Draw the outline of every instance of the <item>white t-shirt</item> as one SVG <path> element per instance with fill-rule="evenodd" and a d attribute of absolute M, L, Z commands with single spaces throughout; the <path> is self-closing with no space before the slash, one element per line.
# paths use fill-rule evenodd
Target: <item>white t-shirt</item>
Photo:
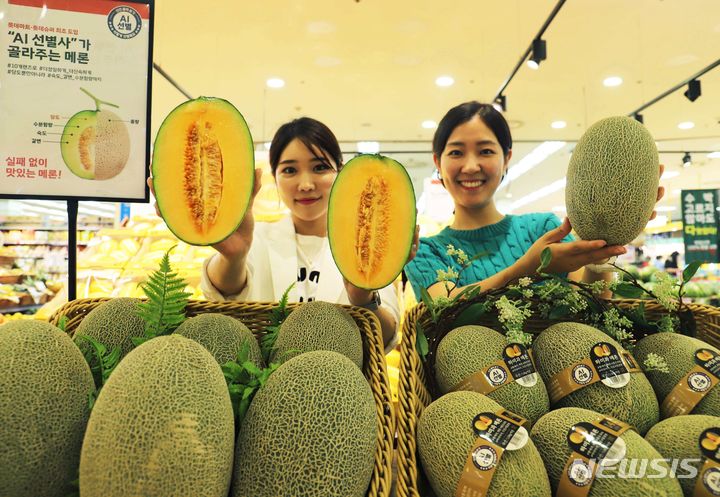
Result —
<path fill-rule="evenodd" d="M 297 268 L 297 293 L 299 302 L 309 302 L 315 300 L 321 275 L 320 272 L 322 262 L 324 258 L 324 251 L 329 249 L 326 237 L 322 237 L 296 234 L 297 256 L 298 267 Z"/>

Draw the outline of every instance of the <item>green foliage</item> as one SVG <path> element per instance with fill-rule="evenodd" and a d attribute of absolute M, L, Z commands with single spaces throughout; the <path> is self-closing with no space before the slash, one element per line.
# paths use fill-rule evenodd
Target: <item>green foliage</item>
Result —
<path fill-rule="evenodd" d="M 541 253 L 541 263 L 537 270 L 538 273 L 542 273 L 550 265 L 552 258 L 552 253 L 549 247 L 545 247 Z"/>
<path fill-rule="evenodd" d="M 90 366 L 94 381 L 97 387 L 96 391 L 89 394 L 89 406 L 91 410 L 100 391 L 119 362 L 121 354 L 121 350 L 118 346 L 110 350 L 103 344 L 93 338 L 86 335 L 77 335 L 83 340 L 89 343 L 90 347 L 85 352 L 85 359 Z"/>
<path fill-rule="evenodd" d="M 253 398 L 258 389 L 266 383 L 269 376 L 281 365 L 278 363 L 272 363 L 267 368 L 261 369 L 256 366 L 253 362 L 249 360 L 249 344 L 245 342 L 238 352 L 236 361 L 228 361 L 221 367 L 227 383 L 233 409 L 236 419 L 236 427 L 239 427 L 243 420 Z"/>
<path fill-rule="evenodd" d="M 293 282 L 285 291 L 277 307 L 272 310 L 270 316 L 271 324 L 266 327 L 266 334 L 261 337 L 260 344 L 260 348 L 264 361 L 267 363 L 272 352 L 281 325 L 290 313 L 287 307 L 289 294 L 296 282 Z"/>
<path fill-rule="evenodd" d="M 147 301 L 138 303 L 138 314 L 145 322 L 145 332 L 143 337 L 134 337 L 132 341 L 136 347 L 148 340 L 158 336 L 171 334 L 186 318 L 185 311 L 190 294 L 184 291 L 187 285 L 186 281 L 180 277 L 172 268 L 170 264 L 169 255 L 173 248 L 172 246 L 164 255 L 161 261 L 159 269 L 151 274 L 147 281 L 140 285 L 147 297 Z"/>
<path fill-rule="evenodd" d="M 419 356 L 424 360 L 427 355 L 429 351 L 429 345 L 428 340 L 420 323 L 418 322 L 416 325 L 416 350 Z"/>
<path fill-rule="evenodd" d="M 682 279 L 683 283 L 689 282 L 696 273 L 700 267 L 705 262 L 699 261 L 694 261 L 687 266 L 683 271 L 682 275 Z"/>
<path fill-rule="evenodd" d="M 666 361 L 663 357 L 658 355 L 654 353 L 648 353 L 643 365 L 643 370 L 646 372 L 652 371 L 656 371 L 664 373 L 669 373 L 669 369 L 668 365 Z"/>
<path fill-rule="evenodd" d="M 58 325 L 57 326 L 61 331 L 66 332 L 66 328 L 68 320 L 68 319 L 66 315 L 62 315 L 59 319 L 58 321 Z"/>

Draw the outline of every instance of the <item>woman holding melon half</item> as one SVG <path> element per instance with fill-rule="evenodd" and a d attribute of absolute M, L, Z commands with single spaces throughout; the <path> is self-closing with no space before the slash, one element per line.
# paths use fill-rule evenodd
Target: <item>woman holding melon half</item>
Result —
<path fill-rule="evenodd" d="M 609 245 L 603 240 L 573 240 L 569 219 L 561 221 L 552 213 L 537 213 L 518 215 L 503 215 L 497 210 L 493 196 L 507 172 L 512 153 L 512 139 L 509 127 L 503 115 L 490 105 L 473 101 L 461 104 L 449 110 L 439 124 L 433 139 L 433 158 L 443 185 L 454 201 L 455 215 L 452 224 L 434 236 L 421 239 L 416 257 L 406 266 L 405 272 L 419 301 L 421 288 L 426 288 L 431 296 L 447 296 L 445 284 L 438 281 L 438 270 L 447 271 L 448 267 L 458 267 L 453 259 L 454 251 L 447 248 L 461 249 L 469 258 L 481 253 L 487 255 L 471 261 L 470 265 L 461 273 L 458 287 L 452 290 L 451 297 L 467 286 L 479 284 L 483 290 L 500 287 L 515 279 L 534 274 L 539 266 L 541 253 L 548 246 L 552 252 L 552 260 L 546 271 L 556 273 L 569 273 L 572 279 L 590 282 L 610 278 L 611 273 L 595 272 L 588 265 L 599 264 L 611 257 L 625 253 L 626 249 L 619 245 Z M 663 190 L 660 186 L 655 201 L 662 197 Z"/>
<path fill-rule="evenodd" d="M 288 207 L 290 214 L 275 223 L 253 222 L 252 201 L 260 188 L 261 169 L 255 169 L 255 186 L 250 205 L 241 224 L 229 237 L 212 246 L 218 251 L 204 262 L 201 278 L 201 288 L 208 299 L 218 301 L 279 301 L 286 289 L 295 283 L 288 296 L 290 302 L 306 302 L 316 300 L 342 304 L 350 304 L 370 309 L 380 320 L 386 350 L 391 350 L 396 344 L 399 319 L 398 296 L 393 284 L 376 291 L 369 291 L 355 286 L 344 279 L 335 264 L 328 243 L 327 216 L 330 191 L 338 172 L 343 165 L 340 147 L 332 131 L 322 123 L 306 116 L 284 124 L 278 129 L 272 141 L 269 153 L 271 169 L 282 202 Z"/>

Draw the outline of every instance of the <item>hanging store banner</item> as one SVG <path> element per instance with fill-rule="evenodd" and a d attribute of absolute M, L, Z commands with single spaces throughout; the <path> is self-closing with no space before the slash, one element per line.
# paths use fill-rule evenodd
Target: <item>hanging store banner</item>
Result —
<path fill-rule="evenodd" d="M 0 61 L 0 161 L 0 198 L 34 198 L 146 202 L 150 198 L 146 183 L 149 159 L 153 0 L 0 0 Z"/>
<path fill-rule="evenodd" d="M 685 264 L 697 261 L 712 263 L 720 262 L 718 255 L 718 190 L 709 189 L 701 190 L 682 190 L 681 196 L 682 200 L 683 235 L 685 250 Z"/>

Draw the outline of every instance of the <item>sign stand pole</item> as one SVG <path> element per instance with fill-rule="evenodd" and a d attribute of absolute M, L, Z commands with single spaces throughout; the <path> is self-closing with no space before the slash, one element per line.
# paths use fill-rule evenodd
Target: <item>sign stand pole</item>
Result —
<path fill-rule="evenodd" d="M 76 291 L 77 281 L 77 230 L 78 204 L 78 200 L 69 199 L 67 201 L 68 223 L 68 302 L 75 301 L 77 293 Z"/>

